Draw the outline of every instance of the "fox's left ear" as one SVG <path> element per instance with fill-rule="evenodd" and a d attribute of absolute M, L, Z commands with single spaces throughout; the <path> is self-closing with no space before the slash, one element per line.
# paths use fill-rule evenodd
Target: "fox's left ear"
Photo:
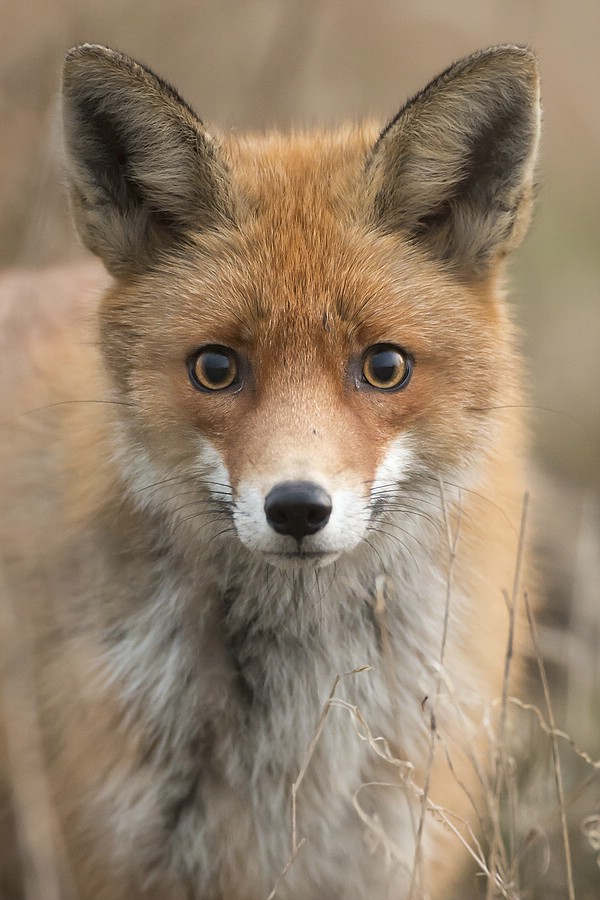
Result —
<path fill-rule="evenodd" d="M 177 92 L 145 66 L 116 51 L 97 45 L 74 46 L 65 59 L 63 83 L 63 116 L 68 179 L 75 221 L 84 244 L 101 258 L 110 272 L 121 277 L 147 269 L 163 251 L 182 244 L 188 234 L 230 225 L 233 217 L 229 174 L 216 141 Z"/>
<path fill-rule="evenodd" d="M 408 103 L 381 133 L 367 165 L 369 204 L 379 226 L 389 232 L 401 230 L 454 268 L 458 275 L 469 280 L 485 278 L 494 263 L 519 243 L 529 222 L 540 122 L 539 83 L 535 57 L 527 48 L 504 46 L 481 51 L 450 67 Z"/>

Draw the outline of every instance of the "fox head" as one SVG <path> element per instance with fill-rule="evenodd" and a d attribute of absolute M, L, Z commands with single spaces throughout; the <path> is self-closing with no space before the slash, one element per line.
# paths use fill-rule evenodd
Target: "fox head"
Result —
<path fill-rule="evenodd" d="M 503 258 L 520 240 L 528 223 L 539 129 L 539 98 L 536 62 L 528 49 L 509 46 L 488 49 L 453 65 L 407 103 L 382 131 L 371 124 L 324 133 L 238 137 L 212 134 L 174 90 L 145 67 L 116 52 L 85 44 L 68 53 L 64 77 L 63 104 L 70 190 L 77 228 L 85 245 L 102 259 L 114 280 L 100 307 L 101 348 L 114 388 L 123 404 L 124 466 L 140 485 L 162 483 L 169 513 L 177 522 L 193 520 L 197 540 L 221 532 L 273 565 L 324 565 L 356 547 L 385 516 L 398 513 L 398 495 L 420 482 L 473 472 L 500 437 L 503 407 L 515 402 L 517 377 L 511 329 L 498 287 Z"/>

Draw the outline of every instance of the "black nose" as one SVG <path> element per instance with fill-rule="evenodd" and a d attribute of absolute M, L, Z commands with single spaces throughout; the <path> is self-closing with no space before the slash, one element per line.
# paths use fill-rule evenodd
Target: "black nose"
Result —
<path fill-rule="evenodd" d="M 268 523 L 277 533 L 291 536 L 299 541 L 306 536 L 311 535 L 324 528 L 329 520 L 332 509 L 331 497 L 323 488 L 312 482 L 301 482 L 287 481 L 273 487 L 266 498 L 264 508 Z"/>

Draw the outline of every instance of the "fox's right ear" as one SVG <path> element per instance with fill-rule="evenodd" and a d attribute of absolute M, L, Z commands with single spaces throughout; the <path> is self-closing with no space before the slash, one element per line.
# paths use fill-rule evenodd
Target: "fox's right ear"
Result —
<path fill-rule="evenodd" d="M 217 227 L 232 219 L 232 206 L 227 169 L 214 142 L 200 120 L 174 90 L 151 71 L 120 53 L 95 45 L 81 45 L 70 50 L 65 61 L 63 84 L 63 114 L 69 185 L 76 224 L 84 244 L 102 259 L 110 272 L 118 276 L 140 271 L 151 265 L 156 255 L 191 232 Z"/>
<path fill-rule="evenodd" d="M 468 280 L 485 278 L 497 262 L 519 242 L 528 226 L 540 125 L 539 83 L 535 57 L 526 47 L 498 46 L 474 54 L 450 67 L 416 95 L 384 129 L 373 149 L 367 165 L 367 200 L 378 227 L 388 232 L 400 231 L 449 266 L 460 278 Z"/>

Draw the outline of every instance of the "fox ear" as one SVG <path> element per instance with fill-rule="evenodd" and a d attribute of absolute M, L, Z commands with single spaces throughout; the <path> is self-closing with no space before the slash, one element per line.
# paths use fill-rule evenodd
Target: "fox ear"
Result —
<path fill-rule="evenodd" d="M 483 279 L 495 262 L 520 242 L 529 221 L 540 121 L 538 74 L 534 55 L 525 48 L 506 46 L 481 51 L 450 67 L 412 99 L 385 128 L 375 145 L 367 167 L 369 201 L 379 226 L 389 232 L 401 230 L 425 246 L 438 258 L 448 262 L 463 279 Z"/>
<path fill-rule="evenodd" d="M 66 57 L 63 82 L 63 114 L 69 185 L 76 224 L 84 244 L 104 261 L 107 268 L 116 276 L 139 271 L 151 265 L 155 255 L 188 232 L 216 227 L 232 218 L 228 174 L 214 142 L 199 119 L 172 88 L 147 69 L 123 55 L 100 46 L 84 45 L 71 49 Z"/>

